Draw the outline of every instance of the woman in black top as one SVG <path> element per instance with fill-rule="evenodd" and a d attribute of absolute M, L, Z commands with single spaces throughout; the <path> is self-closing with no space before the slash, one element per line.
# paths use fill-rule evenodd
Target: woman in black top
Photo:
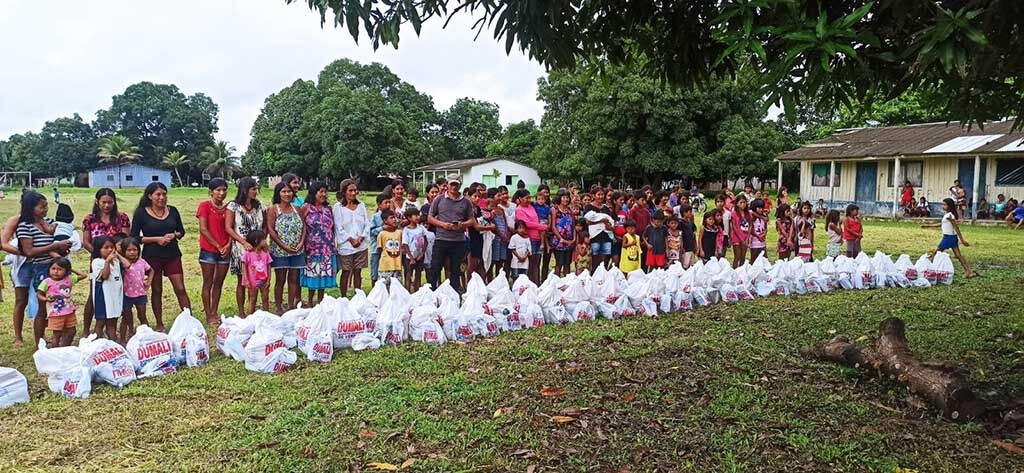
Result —
<path fill-rule="evenodd" d="M 167 205 L 167 187 L 159 182 L 153 182 L 146 187 L 132 219 L 131 236 L 139 240 L 143 245 L 142 256 L 152 269 L 154 276 L 150 301 L 156 322 L 155 330 L 164 332 L 162 313 L 162 299 L 163 285 L 162 276 L 167 276 L 173 287 L 180 309 L 190 308 L 191 303 L 185 288 L 179 243 L 185 232 L 180 214 L 175 207 Z"/>

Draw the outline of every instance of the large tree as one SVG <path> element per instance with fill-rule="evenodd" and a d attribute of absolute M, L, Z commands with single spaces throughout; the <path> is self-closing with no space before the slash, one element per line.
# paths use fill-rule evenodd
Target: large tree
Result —
<path fill-rule="evenodd" d="M 217 141 L 215 144 L 209 145 L 200 152 L 200 162 L 205 173 L 227 179 L 229 179 L 241 170 L 239 158 L 235 156 L 236 148 L 230 145 L 225 141 Z"/>
<path fill-rule="evenodd" d="M 726 168 L 738 173 L 729 177 L 763 177 L 767 165 L 782 146 L 765 127 L 774 126 L 762 123 L 765 114 L 747 83 L 726 78 L 698 87 L 683 89 L 665 89 L 655 80 L 627 67 L 607 66 L 616 68 L 615 73 L 602 78 L 583 71 L 570 73 L 556 71 L 540 81 L 539 96 L 545 103 L 540 144 L 528 159 L 542 175 L 570 179 L 582 178 L 597 180 L 613 178 L 629 183 L 652 182 L 687 177 L 702 180 L 719 180 Z M 753 139 L 749 146 L 759 151 L 755 156 L 739 155 L 747 148 L 723 148 L 741 135 Z"/>
<path fill-rule="evenodd" d="M 74 114 L 71 118 L 65 117 L 46 122 L 40 133 L 40 145 L 39 154 L 33 157 L 26 165 L 37 172 L 39 176 L 65 176 L 84 172 L 96 166 L 98 162 L 96 152 L 98 138 L 90 124 L 84 122 L 78 114 Z"/>
<path fill-rule="evenodd" d="M 524 121 L 511 124 L 504 129 L 500 137 L 494 142 L 487 146 L 487 156 L 498 157 L 506 158 L 521 162 L 527 162 L 531 154 L 540 142 L 542 133 L 532 118 Z"/>
<path fill-rule="evenodd" d="M 255 175 L 279 175 L 289 172 L 297 173 L 307 177 L 319 174 L 319 147 L 312 142 L 302 139 L 300 131 L 305 119 L 305 114 L 319 103 L 320 97 L 313 81 L 296 80 L 293 84 L 268 97 L 260 114 L 254 123 L 251 133 L 252 138 L 246 153 L 242 159 L 243 168 L 249 173 Z"/>
<path fill-rule="evenodd" d="M 111 107 L 97 112 L 94 128 L 102 135 L 117 134 L 130 138 L 140 149 L 143 164 L 157 165 L 166 153 L 176 150 L 187 155 L 195 156 L 207 146 L 214 144 L 214 135 L 217 131 L 218 107 L 211 98 L 201 93 L 186 96 L 174 85 L 141 82 L 130 86 L 123 93 L 113 97 Z"/>
<path fill-rule="evenodd" d="M 321 15 L 321 21 L 345 27 L 354 38 L 369 35 L 375 48 L 382 44 L 398 45 L 402 26 L 409 25 L 418 36 L 424 21 L 446 21 L 459 14 L 473 16 L 480 31 L 490 30 L 496 40 L 503 41 L 508 52 L 516 46 L 552 69 L 574 68 L 582 59 L 603 58 L 615 65 L 636 63 L 648 77 L 664 78 L 679 85 L 716 80 L 748 67 L 755 68 L 762 95 L 782 102 L 792 119 L 799 104 L 811 102 L 836 111 L 840 105 L 866 106 L 875 101 L 891 99 L 910 89 L 922 91 L 958 119 L 979 121 L 1011 116 L 1024 117 L 1024 38 L 1024 2 L 1005 0 L 851 0 L 823 2 L 819 0 L 634 1 L 625 3 L 613 0 L 511 0 L 498 2 L 483 0 L 402 2 L 391 0 L 304 0 Z"/>
<path fill-rule="evenodd" d="M 503 131 L 499 119 L 499 110 L 497 105 L 489 102 L 460 97 L 441 117 L 441 132 L 444 138 L 449 158 L 457 160 L 482 158 L 486 156 L 487 146 L 497 140 Z"/>

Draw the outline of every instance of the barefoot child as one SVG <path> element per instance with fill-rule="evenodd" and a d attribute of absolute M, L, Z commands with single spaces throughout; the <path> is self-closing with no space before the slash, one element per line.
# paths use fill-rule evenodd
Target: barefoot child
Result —
<path fill-rule="evenodd" d="M 789 205 L 783 203 L 778 206 L 776 213 L 776 227 L 778 238 L 777 250 L 779 259 L 789 259 L 792 253 L 793 247 L 793 224 L 792 211 Z"/>
<path fill-rule="evenodd" d="M 941 227 L 942 231 L 942 237 L 934 253 L 940 252 L 951 249 L 956 257 L 964 267 L 966 278 L 972 278 L 978 275 L 972 271 L 972 268 L 958 248 L 961 242 L 966 248 L 970 246 L 968 242 L 963 238 L 957 222 L 957 206 L 954 200 L 950 198 L 943 199 L 943 208 L 944 214 L 940 223 L 928 224 L 922 225 L 922 228 L 930 228 Z"/>
<path fill-rule="evenodd" d="M 96 337 L 105 337 L 111 340 L 117 340 L 117 325 L 123 311 L 123 303 L 124 293 L 120 258 L 115 249 L 114 239 L 107 236 L 99 236 L 93 239 L 93 248 L 90 278 L 93 282 L 94 321 L 96 322 Z"/>
<path fill-rule="evenodd" d="M 405 214 L 408 223 L 402 231 L 402 245 L 405 287 L 411 292 L 419 291 L 421 283 L 421 275 L 424 265 L 427 243 L 426 229 L 420 223 L 420 211 L 416 208 L 407 208 Z M 492 198 L 491 205 L 496 206 L 498 201 Z M 500 216 L 504 221 L 504 215 Z"/>
<path fill-rule="evenodd" d="M 637 223 L 631 219 L 627 219 L 624 223 L 626 233 L 624 234 L 619 267 L 622 272 L 626 274 L 641 268 L 640 257 L 641 253 L 640 248 L 640 239 L 636 232 Z"/>
<path fill-rule="evenodd" d="M 53 260 L 49 267 L 49 277 L 43 280 L 37 288 L 37 297 L 41 303 L 47 303 L 47 327 L 53 331 L 52 347 L 66 346 L 70 346 L 76 333 L 76 306 L 72 300 L 71 295 L 74 283 L 86 278 L 85 274 L 73 270 L 70 261 L 66 258 L 61 257 Z M 71 278 L 72 272 L 76 276 L 73 282 Z"/>
<path fill-rule="evenodd" d="M 843 239 L 840 214 L 838 210 L 829 210 L 826 218 L 828 242 L 826 252 L 826 256 L 834 258 L 839 256 L 842 252 L 842 245 Z"/>
<path fill-rule="evenodd" d="M 729 211 L 729 217 L 726 224 L 729 225 L 728 242 L 732 245 L 733 251 L 733 267 L 737 268 L 745 261 L 750 240 L 751 225 L 752 215 L 747 209 L 748 202 L 746 197 L 742 194 L 736 197 L 733 210 Z"/>
<path fill-rule="evenodd" d="M 248 296 L 247 311 L 243 314 L 251 314 L 255 311 L 257 294 L 262 298 L 262 307 L 263 311 L 269 311 L 269 288 L 270 274 L 269 270 L 272 259 L 270 255 L 266 236 L 262 230 L 255 229 L 246 234 L 246 240 L 253 249 L 245 252 L 242 259 L 241 271 L 242 283 L 248 290 Z"/>
<path fill-rule="evenodd" d="M 718 256 L 718 244 L 720 232 L 715 217 L 721 214 L 715 210 L 707 211 L 703 216 L 703 223 L 699 233 L 700 246 L 698 248 L 698 257 L 706 263 L 712 256 Z"/>
<path fill-rule="evenodd" d="M 123 308 L 120 330 L 120 339 L 125 342 L 135 334 L 132 312 L 133 307 L 137 312 L 140 324 L 148 324 L 146 317 L 147 293 L 153 281 L 154 273 L 152 269 L 146 261 L 140 258 L 140 247 L 138 241 L 130 236 L 121 240 L 120 253 L 125 259 L 122 263 L 123 269 L 123 285 L 124 289 Z"/>
<path fill-rule="evenodd" d="M 527 226 L 525 222 L 517 220 L 514 227 L 515 232 L 510 239 L 508 247 L 511 253 L 511 261 L 510 265 L 513 279 L 517 278 L 521 275 L 529 275 L 529 259 L 531 255 L 532 245 L 529 238 Z"/>
<path fill-rule="evenodd" d="M 766 252 L 766 239 L 768 228 L 768 219 L 765 206 L 765 201 L 756 198 L 750 205 L 752 218 L 750 237 L 749 236 L 750 262 L 752 263 L 762 254 Z"/>
<path fill-rule="evenodd" d="M 840 222 L 844 240 L 846 244 L 846 251 L 847 257 L 854 258 L 862 251 L 861 244 L 863 235 L 862 224 L 859 215 L 859 207 L 853 204 L 847 205 L 846 215 Z"/>

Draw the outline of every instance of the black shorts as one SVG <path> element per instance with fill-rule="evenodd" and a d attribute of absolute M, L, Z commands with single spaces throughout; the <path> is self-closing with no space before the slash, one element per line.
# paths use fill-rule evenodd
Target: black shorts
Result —
<path fill-rule="evenodd" d="M 569 249 L 565 250 L 553 250 L 556 265 L 561 266 L 568 267 L 572 261 L 573 249 Z"/>
<path fill-rule="evenodd" d="M 470 236 L 470 255 L 475 258 L 482 259 L 483 247 L 483 239 L 482 235 L 478 237 Z"/>

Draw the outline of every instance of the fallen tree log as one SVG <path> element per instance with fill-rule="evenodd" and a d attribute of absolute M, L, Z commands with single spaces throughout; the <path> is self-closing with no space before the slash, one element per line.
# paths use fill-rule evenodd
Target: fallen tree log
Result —
<path fill-rule="evenodd" d="M 985 413 L 986 407 L 970 388 L 962 373 L 953 364 L 919 361 L 912 353 L 907 344 L 904 321 L 897 318 L 887 318 L 880 323 L 878 338 L 873 347 L 861 347 L 851 343 L 847 337 L 840 336 L 813 346 L 808 352 L 809 356 L 839 363 L 856 368 L 867 368 L 875 370 L 881 375 L 905 385 L 915 394 L 926 399 L 946 417 L 958 421 L 972 420 Z"/>

